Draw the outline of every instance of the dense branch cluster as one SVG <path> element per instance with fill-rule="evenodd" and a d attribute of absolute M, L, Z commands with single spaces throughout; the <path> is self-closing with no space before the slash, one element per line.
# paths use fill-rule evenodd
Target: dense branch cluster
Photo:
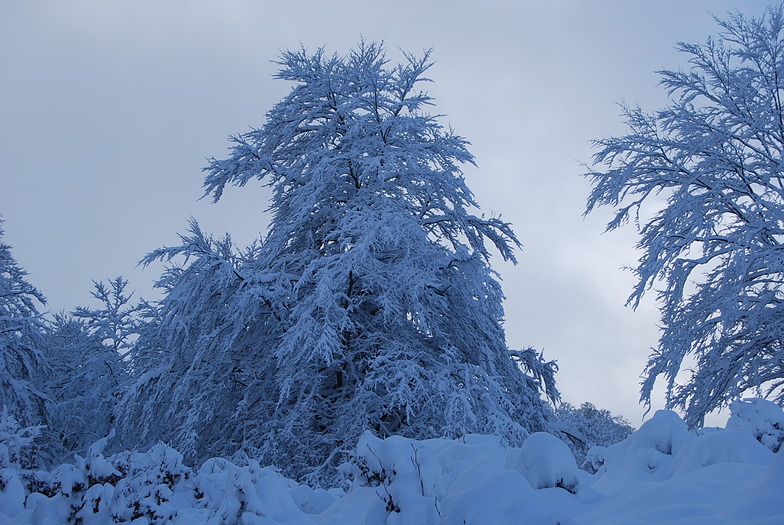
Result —
<path fill-rule="evenodd" d="M 629 300 L 635 307 L 647 290 L 661 282 L 658 298 L 662 308 L 663 333 L 658 347 L 649 359 L 642 388 L 643 399 L 649 401 L 655 380 L 662 375 L 666 380 L 669 406 L 685 408 L 688 425 L 699 425 L 704 415 L 753 388 L 784 402 L 784 301 L 784 157 L 784 114 L 781 109 L 784 86 L 784 19 L 781 7 L 769 9 L 760 20 L 736 14 L 719 23 L 722 31 L 703 45 L 679 44 L 679 50 L 690 57 L 688 71 L 661 71 L 662 83 L 673 99 L 667 107 L 651 115 L 636 107 L 623 107 L 630 131 L 627 135 L 597 141 L 596 167 L 588 174 L 594 183 L 587 210 L 606 205 L 617 209 L 607 229 L 616 229 L 634 215 L 641 224 L 639 248 L 644 251 L 635 272 L 640 279 Z M 678 376 L 688 355 L 696 361 L 690 376 L 681 382 Z"/>
<path fill-rule="evenodd" d="M 430 66 L 429 52 L 390 68 L 381 45 L 364 42 L 346 57 L 302 50 L 283 53 L 277 78 L 295 83 L 291 92 L 268 113 L 265 126 L 235 137 L 228 159 L 210 161 L 204 184 L 206 193 L 219 200 L 227 185 L 242 186 L 256 178 L 272 188 L 271 223 L 266 238 L 239 254 L 228 238 L 219 242 L 202 233 L 195 221 L 180 246 L 154 251 L 145 261 L 184 259 L 183 266 L 172 268 L 161 281 L 166 290 L 156 324 L 141 336 L 131 359 L 140 360 L 136 382 L 123 403 L 119 422 L 128 445 L 162 439 L 177 445 L 190 461 L 241 450 L 283 467 L 290 475 L 321 481 L 366 428 L 380 436 L 401 435 L 417 438 L 464 435 L 473 432 L 496 433 L 517 444 L 531 431 L 545 429 L 548 409 L 539 391 L 557 399 L 553 378 L 555 367 L 532 350 L 512 353 L 504 341 L 501 288 L 489 266 L 490 247 L 512 262 L 519 242 L 507 222 L 470 213 L 477 205 L 461 174 L 460 164 L 473 162 L 465 141 L 423 111 L 433 100 L 418 88 Z"/>

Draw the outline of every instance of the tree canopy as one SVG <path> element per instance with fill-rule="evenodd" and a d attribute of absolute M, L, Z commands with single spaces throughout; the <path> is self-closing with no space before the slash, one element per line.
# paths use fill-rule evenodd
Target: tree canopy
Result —
<path fill-rule="evenodd" d="M 216 241 L 203 234 L 194 222 L 182 245 L 153 252 L 147 260 L 185 256 L 188 261 L 165 276 L 166 296 L 152 344 L 142 336 L 141 348 L 164 348 L 154 372 L 141 376 L 127 407 L 136 415 L 126 421 L 148 421 L 150 431 L 140 439 L 153 438 L 152 422 L 172 417 L 167 438 L 185 444 L 186 457 L 229 452 L 223 446 L 250 450 L 299 477 L 329 475 L 343 450 L 369 428 L 382 437 L 396 434 L 420 438 L 476 432 L 495 433 L 517 444 L 531 431 L 546 429 L 548 409 L 539 392 L 558 398 L 553 379 L 555 364 L 546 362 L 533 350 L 511 351 L 504 340 L 501 288 L 489 264 L 492 249 L 513 262 L 519 242 L 508 222 L 475 214 L 478 207 L 459 166 L 473 161 L 465 139 L 442 127 L 437 118 L 424 111 L 434 101 L 420 88 L 431 65 L 429 52 L 420 57 L 406 54 L 402 64 L 390 67 L 381 44 L 363 42 L 346 56 L 301 50 L 282 53 L 276 78 L 294 83 L 291 92 L 268 112 L 265 125 L 233 138 L 229 158 L 210 161 L 204 183 L 206 193 L 218 202 L 227 185 L 242 186 L 256 179 L 272 188 L 270 227 L 264 240 L 239 253 L 228 240 Z"/>
<path fill-rule="evenodd" d="M 47 420 L 46 395 L 41 388 L 41 382 L 46 373 L 45 367 L 42 357 L 42 342 L 41 333 L 43 321 L 37 307 L 45 304 L 46 298 L 25 279 L 26 272 L 19 266 L 11 253 L 11 247 L 0 241 L 0 409 L 16 419 L 22 426 L 45 425 Z M 4 233 L 0 226 L 0 240 Z"/>
<path fill-rule="evenodd" d="M 608 230 L 616 229 L 633 217 L 640 226 L 639 248 L 644 252 L 635 270 L 639 280 L 628 301 L 635 307 L 648 290 L 661 285 L 657 292 L 662 314 L 662 333 L 659 344 L 649 358 L 642 386 L 642 399 L 649 402 L 656 379 L 663 376 L 667 384 L 667 406 L 684 408 L 689 426 L 701 425 L 704 415 L 753 389 L 784 403 L 784 349 L 781 342 L 784 335 L 784 169 L 784 115 L 781 102 L 784 91 L 784 47 L 782 6 L 769 8 L 761 18 L 749 18 L 737 12 L 718 22 L 721 30 L 704 44 L 679 44 L 677 48 L 689 58 L 687 71 L 661 71 L 661 84 L 672 98 L 668 106 L 650 114 L 635 106 L 623 106 L 630 133 L 596 141 L 595 164 L 588 174 L 594 182 L 586 213 L 602 205 L 616 209 Z"/>

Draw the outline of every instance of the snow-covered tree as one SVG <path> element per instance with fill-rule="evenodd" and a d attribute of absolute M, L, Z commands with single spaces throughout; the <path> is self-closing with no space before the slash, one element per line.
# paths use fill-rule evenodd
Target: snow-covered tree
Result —
<path fill-rule="evenodd" d="M 42 426 L 22 428 L 17 421 L 9 412 L 6 405 L 0 411 L 0 485 L 5 489 L 6 481 L 11 469 L 22 470 L 35 466 L 35 441 L 41 432 Z"/>
<path fill-rule="evenodd" d="M 382 45 L 364 42 L 345 57 L 303 50 L 283 53 L 277 78 L 295 83 L 291 92 L 269 112 L 264 126 L 236 137 L 229 159 L 211 161 L 205 181 L 206 192 L 218 201 L 227 185 L 244 185 L 255 178 L 272 187 L 271 221 L 267 238 L 239 258 L 226 242 L 218 244 L 193 227 L 181 246 L 152 253 L 150 258 L 188 255 L 192 262 L 164 277 L 167 292 L 155 340 L 165 346 L 153 368 L 140 378 L 127 405 L 128 421 L 161 422 L 160 412 L 186 452 L 201 458 L 239 445 L 295 475 L 316 481 L 332 474 L 343 449 L 352 446 L 365 428 L 383 437 L 398 433 L 409 437 L 460 436 L 470 432 L 495 433 L 516 444 L 532 431 L 545 429 L 548 409 L 539 392 L 557 397 L 552 376 L 556 368 L 532 350 L 510 352 L 504 338 L 501 288 L 489 264 L 491 247 L 512 262 L 518 241 L 509 225 L 498 218 L 474 215 L 477 205 L 461 174 L 460 164 L 474 162 L 465 141 L 424 111 L 433 100 L 419 88 L 430 65 L 429 52 L 420 57 L 406 55 L 403 65 L 389 67 Z M 215 439 L 225 431 L 231 439 Z M 143 338 L 139 342 L 155 353 Z"/>
<path fill-rule="evenodd" d="M 92 296 L 101 303 L 101 307 L 97 308 L 79 307 L 73 312 L 73 316 L 84 320 L 89 332 L 105 344 L 113 348 L 115 352 L 122 355 L 128 352 L 144 323 L 142 319 L 151 307 L 144 300 L 134 305 L 131 301 L 134 294 L 125 292 L 129 281 L 119 276 L 109 281 L 108 285 L 101 281 L 93 281 L 94 289 Z"/>
<path fill-rule="evenodd" d="M 93 442 L 108 435 L 113 430 L 116 408 L 128 384 L 129 361 L 123 359 L 132 347 L 141 330 L 145 328 L 153 307 L 144 301 L 132 303 L 133 294 L 127 292 L 128 281 L 120 276 L 107 282 L 94 281 L 93 298 L 100 302 L 98 307 L 79 307 L 69 314 L 57 314 L 49 323 L 45 338 L 45 357 L 50 369 L 46 382 L 51 398 L 50 403 L 51 419 L 48 431 L 63 445 L 63 454 L 77 453 L 83 454 Z"/>
<path fill-rule="evenodd" d="M 84 319 L 58 313 L 50 323 L 45 337 L 44 355 L 50 370 L 46 381 L 50 399 L 49 405 L 51 413 L 48 432 L 53 434 L 62 445 L 66 454 L 75 452 L 83 455 L 92 443 L 108 435 L 112 428 L 115 409 L 125 383 L 121 357 L 114 346 L 102 343 L 103 334 L 93 334 Z"/>
<path fill-rule="evenodd" d="M 669 407 L 684 408 L 688 425 L 700 425 L 705 414 L 753 388 L 784 403 L 784 288 L 784 158 L 784 112 L 782 98 L 784 91 L 784 19 L 781 6 L 769 8 L 761 18 L 750 18 L 738 13 L 718 21 L 721 31 L 702 45 L 680 43 L 677 48 L 688 56 L 688 71 L 661 71 L 661 83 L 672 98 L 663 110 L 648 114 L 638 107 L 623 107 L 630 130 L 626 135 L 596 141 L 595 165 L 588 174 L 594 182 L 586 213 L 601 205 L 616 208 L 607 230 L 618 228 L 632 217 L 641 225 L 639 246 L 644 252 L 635 271 L 639 280 L 628 302 L 636 307 L 645 292 L 661 283 L 658 297 L 662 310 L 663 330 L 658 347 L 649 358 L 642 387 L 642 399 L 649 403 L 654 382 L 661 376 L 666 380 Z M 686 362 L 691 369 L 684 378 L 677 377 Z"/>
<path fill-rule="evenodd" d="M 634 431 L 628 420 L 620 416 L 612 414 L 609 410 L 596 408 L 591 402 L 584 402 L 578 408 L 568 403 L 561 403 L 555 411 L 557 422 L 555 426 L 556 432 L 571 449 L 579 465 L 582 465 L 588 451 L 592 446 L 609 446 L 624 440 Z"/>
<path fill-rule="evenodd" d="M 193 220 L 188 234 L 181 237 L 182 245 L 154 251 L 143 262 L 148 263 L 158 258 L 170 261 L 177 256 L 184 256 L 183 266 L 170 267 L 157 284 L 165 293 L 156 316 L 144 329 L 129 355 L 134 381 L 125 396 L 118 413 L 117 448 L 128 448 L 161 440 L 176 445 L 189 461 L 195 461 L 218 455 L 228 455 L 248 448 L 246 436 L 249 430 L 257 434 L 272 421 L 277 393 L 272 375 L 276 366 L 271 350 L 279 329 L 279 315 L 272 310 L 270 301 L 275 287 L 255 270 L 256 247 L 250 247 L 245 254 L 235 254 L 230 237 L 216 240 L 204 234 Z"/>
<path fill-rule="evenodd" d="M 9 246 L 1 242 L 4 232 L 0 227 L 0 408 L 3 414 L 13 418 L 23 427 L 45 425 L 47 421 L 46 394 L 42 387 L 42 379 L 46 371 L 41 352 L 43 323 L 37 305 L 45 305 L 45 297 L 25 279 L 26 272 L 19 266 L 13 257 Z"/>

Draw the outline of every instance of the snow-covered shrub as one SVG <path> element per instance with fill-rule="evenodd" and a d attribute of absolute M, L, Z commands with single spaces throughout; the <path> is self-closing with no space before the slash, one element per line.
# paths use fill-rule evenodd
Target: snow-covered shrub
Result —
<path fill-rule="evenodd" d="M 762 399 L 745 399 L 736 401 L 730 404 L 731 414 L 725 429 L 702 429 L 695 432 L 691 440 L 677 452 L 669 470 L 671 475 L 678 475 L 694 471 L 700 468 L 723 463 L 735 463 L 761 465 L 769 465 L 773 460 L 774 452 L 779 452 L 784 441 L 784 413 L 780 407 L 769 401 Z"/>
<path fill-rule="evenodd" d="M 34 441 L 43 427 L 39 426 L 22 428 L 17 420 L 8 412 L 7 407 L 3 406 L 0 416 L 0 469 L 17 468 L 29 468 L 32 462 L 31 451 L 34 446 Z"/>
<path fill-rule="evenodd" d="M 5 520 L 18 514 L 24 510 L 24 505 L 26 495 L 24 483 L 18 470 L 9 468 L 4 468 L 0 470 L 0 523 L 5 523 Z"/>
<path fill-rule="evenodd" d="M 31 462 L 30 450 L 33 445 L 33 441 L 40 431 L 39 427 L 22 428 L 14 417 L 9 414 L 7 408 L 3 407 L 2 413 L 0 413 L 0 523 L 5 516 L 12 516 L 24 509 L 25 492 L 23 478 L 26 468 Z"/>
<path fill-rule="evenodd" d="M 559 487 L 573 493 L 577 491 L 578 479 L 578 470 L 575 458 L 567 445 L 552 434 L 541 432 L 537 432 L 528 437 L 521 448 L 510 448 L 507 453 L 505 464 L 506 468 L 520 472 L 527 481 L 536 489 L 554 487 Z"/>
<path fill-rule="evenodd" d="M 114 467 L 122 480 L 116 484 L 118 504 L 114 514 L 119 518 L 131 520 L 141 517 L 145 517 L 151 520 L 169 519 L 177 513 L 177 507 L 171 501 L 175 493 L 192 475 L 192 470 L 183 465 L 182 455 L 170 447 L 159 444 L 143 453 L 135 452 L 125 452 L 112 456 L 110 464 L 104 464 L 104 475 L 110 475 L 109 468 Z M 95 466 L 91 470 L 95 472 Z"/>
<path fill-rule="evenodd" d="M 443 439 L 415 440 L 394 436 L 382 440 L 369 433 L 364 433 L 346 470 L 354 477 L 354 484 L 344 499 L 358 497 L 371 490 L 370 505 L 363 510 L 364 516 L 373 516 L 377 523 L 388 523 L 420 525 L 433 524 L 518 524 L 523 516 L 532 523 L 558 523 L 559 517 L 539 501 L 536 491 L 519 470 L 507 468 L 509 451 L 496 436 L 469 435 L 459 440 Z M 527 451 L 533 453 L 538 449 L 562 460 L 552 472 L 543 463 L 534 469 L 541 480 L 553 480 L 552 484 L 542 482 L 542 486 L 556 486 L 559 479 L 571 479 L 577 467 L 567 447 L 555 437 L 547 435 L 551 439 L 536 437 Z M 340 514 L 340 504 L 329 510 L 324 514 L 342 517 L 344 523 L 364 522 L 345 513 Z M 571 465 L 566 468 L 563 453 L 571 458 Z"/>
<path fill-rule="evenodd" d="M 23 478 L 23 491 L 30 495 L 23 502 L 23 508 L 29 519 L 28 523 L 49 523 L 53 519 L 58 523 L 101 524 L 115 522 L 129 522 L 141 518 L 148 523 L 158 523 L 170 520 L 176 515 L 178 506 L 170 502 L 175 492 L 179 490 L 190 475 L 190 470 L 183 466 L 181 454 L 160 444 L 145 453 L 127 452 L 108 457 L 102 455 L 107 440 L 103 438 L 91 446 L 84 458 L 77 455 L 73 464 L 63 464 L 50 472 L 42 471 L 29 472 Z"/>
<path fill-rule="evenodd" d="M 258 463 L 251 461 L 246 466 L 239 466 L 220 457 L 205 461 L 192 481 L 196 496 L 196 508 L 201 510 L 202 523 L 213 525 L 240 523 L 304 524 L 312 522 L 298 505 L 293 496 L 292 491 L 299 486 L 294 482 L 285 478 L 273 467 L 260 467 Z"/>
<path fill-rule="evenodd" d="M 267 523 L 298 525 L 312 523 L 307 513 L 320 512 L 334 502 L 334 497 L 324 491 L 310 489 L 285 478 L 275 468 L 263 467 L 252 461 L 242 467 L 224 459 L 210 459 L 195 471 L 184 465 L 182 454 L 161 443 L 144 452 L 123 452 L 108 457 L 103 454 L 106 438 L 92 444 L 84 458 L 77 455 L 74 463 L 61 465 L 52 471 L 22 471 L 17 468 L 0 469 L 0 474 L 5 482 L 0 489 L 0 524 L 6 518 L 27 524 L 73 523 L 82 525 L 116 523 L 155 524 L 182 523 L 214 524 Z"/>
<path fill-rule="evenodd" d="M 176 483 L 187 477 L 188 471 L 182 467 L 181 456 L 170 448 L 162 446 L 155 447 L 146 453 L 128 452 L 109 457 L 102 455 L 107 439 L 102 439 L 91 446 L 84 458 L 77 456 L 74 464 L 65 464 L 52 472 L 49 480 L 50 499 L 65 502 L 70 511 L 70 520 L 97 523 L 132 521 L 141 517 L 152 522 L 171 519 L 177 511 L 168 503 Z M 53 501 L 46 501 L 38 497 L 27 504 L 34 511 L 38 505 L 51 505 Z"/>
<path fill-rule="evenodd" d="M 384 439 L 377 438 L 371 432 L 365 432 L 361 437 L 354 453 L 344 469 L 354 480 L 353 490 L 365 488 L 372 488 L 378 496 L 382 506 L 374 511 L 404 515 L 396 521 L 405 522 L 408 516 L 419 516 L 420 523 L 435 523 L 439 511 L 438 506 L 445 493 L 441 476 L 442 472 L 435 451 L 450 441 L 443 439 L 417 441 L 397 436 Z"/>
<path fill-rule="evenodd" d="M 727 423 L 727 428 L 742 428 L 748 430 L 761 443 L 774 452 L 778 452 L 784 442 L 784 411 L 776 404 L 768 400 L 756 398 L 733 401 L 730 405 L 731 415 Z"/>
<path fill-rule="evenodd" d="M 22 428 L 14 417 L 8 413 L 8 409 L 4 406 L 0 415 L 0 522 L 3 522 L 4 516 L 12 516 L 24 509 L 25 493 L 25 477 L 29 477 L 32 472 L 28 469 L 35 463 L 35 440 L 41 431 L 41 427 L 32 427 Z"/>

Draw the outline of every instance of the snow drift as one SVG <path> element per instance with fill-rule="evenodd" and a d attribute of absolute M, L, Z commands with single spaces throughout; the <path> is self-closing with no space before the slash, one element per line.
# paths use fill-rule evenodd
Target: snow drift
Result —
<path fill-rule="evenodd" d="M 365 432 L 343 466 L 349 486 L 344 489 L 317 490 L 285 478 L 274 467 L 263 467 L 251 460 L 239 465 L 222 458 L 209 459 L 196 470 L 186 467 L 179 452 L 160 444 L 143 453 L 133 452 L 104 456 L 105 439 L 95 443 L 86 456 L 49 472 L 26 470 L 6 458 L 0 470 L 0 523 L 29 524 L 69 523 L 202 524 L 400 524 L 433 525 L 534 523 L 543 525 L 637 523 L 702 524 L 784 524 L 784 456 L 780 449 L 784 438 L 784 412 L 770 402 L 757 399 L 735 402 L 726 428 L 704 429 L 689 433 L 680 417 L 672 411 L 659 411 L 627 439 L 610 447 L 594 447 L 586 461 L 595 474 L 579 469 L 569 448 L 551 434 L 533 433 L 520 448 L 504 447 L 495 436 L 469 435 L 460 440 L 434 439 L 421 441 L 397 437 L 381 439 Z M 4 451 L 13 448 L 11 433 L 4 433 Z"/>

